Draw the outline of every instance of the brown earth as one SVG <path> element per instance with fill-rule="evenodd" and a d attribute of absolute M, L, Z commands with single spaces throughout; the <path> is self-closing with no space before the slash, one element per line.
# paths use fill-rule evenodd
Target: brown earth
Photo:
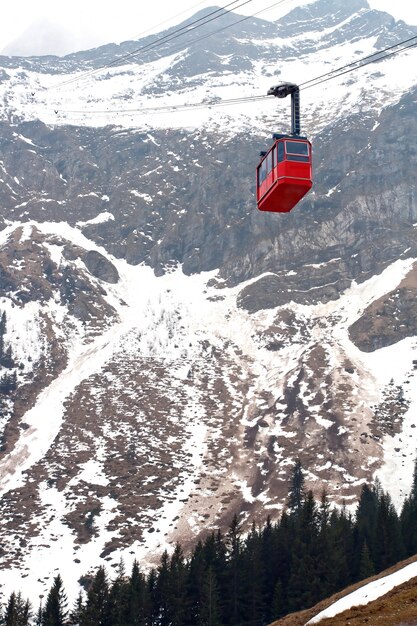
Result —
<path fill-rule="evenodd" d="M 357 626 L 365 624 L 369 626 L 417 626 L 417 577 L 416 577 L 395 588 L 380 598 L 368 604 L 351 608 L 331 618 L 321 620 L 318 624 L 322 626 Z M 376 576 L 367 579 L 349 587 L 312 607 L 306 610 L 288 615 L 274 622 L 269 626 L 303 626 L 316 615 L 336 601 L 368 583 L 381 578 L 399 570 L 417 560 L 417 555 L 393 566 Z"/>

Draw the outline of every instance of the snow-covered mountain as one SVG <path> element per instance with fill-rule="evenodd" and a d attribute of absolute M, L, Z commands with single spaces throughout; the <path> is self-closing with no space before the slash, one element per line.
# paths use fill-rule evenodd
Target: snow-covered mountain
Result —
<path fill-rule="evenodd" d="M 335 501 L 354 505 L 360 486 L 377 474 L 399 505 L 409 488 L 415 454 L 417 236 L 415 119 L 417 80 L 414 48 L 314 87 L 302 89 L 302 127 L 314 141 L 315 189 L 290 215 L 263 215 L 255 207 L 254 169 L 272 131 L 289 129 L 289 102 L 268 99 L 218 106 L 222 100 L 261 95 L 281 79 L 301 83 L 417 35 L 417 30 L 369 8 L 365 0 L 323 0 L 293 11 L 277 23 L 228 13 L 213 23 L 192 26 L 204 13 L 158 36 L 58 58 L 0 58 L 0 309 L 7 317 L 6 343 L 12 350 L 17 383 L 0 404 L 3 439 L 0 468 L 3 517 L 0 527 L 3 563 L 0 579 L 4 594 L 19 588 L 28 595 L 43 594 L 59 569 L 70 597 L 76 594 L 74 583 L 100 562 L 116 568 L 122 555 L 127 566 L 135 556 L 145 563 L 154 563 L 165 548 L 179 540 L 186 548 L 208 529 L 227 526 L 236 511 L 248 522 L 279 514 L 285 502 L 290 467 L 299 456 L 317 496 L 324 486 Z"/>

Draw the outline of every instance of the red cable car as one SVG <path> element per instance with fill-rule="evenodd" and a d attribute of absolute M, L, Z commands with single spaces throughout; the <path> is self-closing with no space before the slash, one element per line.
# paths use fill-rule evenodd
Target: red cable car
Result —
<path fill-rule="evenodd" d="M 259 210 L 273 212 L 289 212 L 312 187 L 312 157 L 311 144 L 306 137 L 300 136 L 299 87 L 291 83 L 283 83 L 268 90 L 268 94 L 283 98 L 291 93 L 292 127 L 291 135 L 273 134 L 274 144 L 267 152 L 261 152 L 261 160 L 257 169 L 257 205 Z"/>

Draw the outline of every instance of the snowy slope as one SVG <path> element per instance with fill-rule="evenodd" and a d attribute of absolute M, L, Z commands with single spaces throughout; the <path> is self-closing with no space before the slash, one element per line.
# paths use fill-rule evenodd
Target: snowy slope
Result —
<path fill-rule="evenodd" d="M 68 72 L 67 64 L 63 61 L 63 72 L 48 73 L 6 65 L 0 87 L 0 115 L 2 119 L 27 120 L 39 119 L 51 125 L 71 124 L 93 126 L 116 125 L 127 128 L 149 129 L 156 128 L 204 128 L 230 134 L 240 131 L 271 134 L 271 119 L 279 126 L 289 127 L 289 104 L 275 101 L 271 98 L 247 104 L 238 102 L 229 106 L 216 106 L 216 101 L 255 96 L 264 96 L 271 85 L 282 80 L 289 80 L 300 85 L 416 34 L 402 23 L 396 23 L 387 15 L 370 9 L 366 2 L 360 2 L 344 15 L 342 11 L 334 21 L 326 12 L 326 4 L 322 3 L 324 13 L 312 20 L 309 7 L 293 11 L 295 25 L 288 17 L 278 21 L 274 30 L 268 22 L 255 18 L 250 21 L 251 29 L 245 30 L 246 23 L 240 24 L 241 17 L 236 14 L 234 22 L 238 25 L 200 43 L 200 31 L 183 41 L 177 37 L 172 45 L 160 44 L 161 58 L 146 60 L 148 43 L 136 42 L 136 50 L 146 49 L 133 63 L 130 58 L 118 65 L 103 68 Z M 371 109 L 377 117 L 382 109 L 395 103 L 417 82 L 416 65 L 416 49 L 412 48 L 381 63 L 373 64 L 318 87 L 307 85 L 302 94 L 303 130 L 313 137 L 336 120 L 353 112 Z M 248 57 L 238 56 L 231 70 L 231 61 L 240 45 Z M 208 35 L 224 27 L 221 20 L 208 29 Z M 201 60 L 201 45 L 206 48 L 206 68 Z M 211 67 L 215 55 L 217 65 Z M 162 32 L 162 42 L 168 36 Z"/>
<path fill-rule="evenodd" d="M 323 372 L 316 371 L 313 378 L 305 375 L 299 398 L 309 407 L 305 426 L 313 455 L 316 436 L 322 443 L 323 433 L 332 429 L 349 434 L 351 446 L 363 446 L 363 430 L 374 405 L 380 401 L 392 377 L 397 385 L 410 381 L 405 390 L 407 406 L 402 433 L 403 444 L 397 458 L 388 456 L 397 473 L 396 485 L 388 485 L 397 504 L 410 487 L 414 450 L 408 443 L 417 401 L 416 376 L 411 364 L 417 348 L 416 340 L 410 338 L 372 354 L 362 353 L 350 342 L 348 328 L 371 303 L 395 288 L 414 268 L 415 258 L 396 262 L 381 274 L 360 285 L 353 284 L 337 301 L 311 306 L 293 304 L 285 309 L 310 328 L 275 352 L 267 349 L 261 336 L 279 323 L 280 308 L 252 315 L 235 306 L 240 287 L 220 291 L 210 284 L 213 274 L 185 277 L 179 269 L 158 279 L 146 266 L 133 267 L 112 257 L 121 279 L 116 285 L 106 285 L 106 300 L 118 313 L 112 325 L 97 337 L 72 336 L 67 345 L 68 365 L 38 396 L 35 405 L 21 417 L 26 425 L 12 450 L 1 459 L 2 491 L 16 507 L 15 494 L 25 502 L 27 493 L 32 494 L 34 510 L 12 530 L 16 545 L 25 536 L 28 544 L 23 556 L 10 552 L 11 564 L 0 575 L 3 593 L 19 588 L 31 595 L 44 593 L 61 562 L 69 563 L 61 573 L 71 598 L 77 593 L 76 580 L 104 558 L 109 566 L 116 566 L 122 555 L 127 565 L 135 556 L 149 563 L 178 538 L 184 542 L 207 526 L 215 527 L 229 507 L 220 500 L 247 501 L 252 511 L 273 512 L 282 508 L 275 481 L 286 482 L 290 445 L 301 437 L 294 423 L 286 421 L 285 390 L 292 386 L 301 359 L 308 371 L 307 353 L 321 346 L 332 358 L 322 360 Z M 128 426 L 122 414 L 130 406 L 137 424 L 151 417 L 133 386 L 129 391 L 134 404 L 129 404 L 111 369 L 122 359 L 125 368 L 131 362 L 160 378 L 160 384 L 168 384 L 169 396 L 184 394 L 181 413 L 170 410 L 160 428 L 167 433 L 171 462 L 180 469 L 177 479 L 161 488 L 159 501 L 142 502 L 140 529 L 116 542 L 129 521 L 125 516 L 121 525 L 124 488 L 121 475 L 109 474 L 108 462 L 114 442 Z M 335 449 L 317 453 L 316 464 L 309 463 L 308 480 L 313 484 L 320 480 L 345 499 L 354 501 L 355 487 L 361 484 L 384 448 L 384 442 L 367 443 L 359 466 L 357 451 L 354 464 L 343 465 Z M 78 435 L 77 444 L 71 445 L 70 472 L 66 478 L 65 427 L 78 428 L 71 405 L 82 389 L 95 397 L 94 419 L 102 422 L 90 445 Z M 342 423 L 337 416 L 324 415 L 311 390 L 312 380 L 325 394 L 344 388 L 347 378 L 353 378 L 350 408 Z M 67 240 L 80 247 L 92 247 L 79 230 L 63 224 L 36 223 L 25 225 L 28 235 L 31 227 L 57 242 Z M 92 536 L 84 539 L 71 515 L 89 497 L 97 503 Z M 229 372 L 222 371 L 222 409 L 229 405 L 226 423 L 212 411 L 210 397 L 217 397 L 206 376 L 217 386 L 217 363 L 228 363 Z M 160 461 L 150 455 L 150 440 L 142 452 L 139 438 L 137 454 L 150 465 L 149 484 Z M 109 390 L 117 401 L 112 419 L 107 418 L 103 401 L 112 403 Z M 40 304 L 43 314 L 57 317 L 57 303 Z M 258 432 L 254 448 L 243 443 L 254 426 Z M 20 328 L 22 344 L 31 336 L 31 329 Z M 355 374 L 342 371 L 347 362 L 354 364 Z M 271 439 L 276 441 L 273 453 L 265 451 Z M 137 494 L 146 494 L 145 484 L 136 485 Z M 390 456 L 392 445 L 388 436 L 385 450 Z M 264 460 L 269 456 L 274 465 L 268 470 Z M 227 433 L 230 422 L 234 424 L 232 440 Z M 90 428 L 85 405 L 84 427 Z M 254 462 L 262 469 L 259 476 L 254 471 Z M 194 379 L 193 387 L 185 389 L 190 377 Z M 332 390 L 324 388 L 331 375 Z M 143 378 L 140 395 L 147 394 Z M 217 440 L 222 452 L 212 449 Z M 53 251 L 58 263 L 58 252 L 60 244 Z M 198 384 L 199 376 L 209 393 Z M 260 489 L 260 475 L 265 479 Z"/>

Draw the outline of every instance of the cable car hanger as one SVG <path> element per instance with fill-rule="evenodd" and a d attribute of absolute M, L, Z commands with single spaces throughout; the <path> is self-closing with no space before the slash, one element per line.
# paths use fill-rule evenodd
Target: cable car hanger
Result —
<path fill-rule="evenodd" d="M 261 160 L 257 168 L 257 205 L 259 210 L 270 212 L 290 212 L 312 187 L 312 153 L 310 141 L 305 137 L 300 135 L 301 126 L 300 121 L 300 93 L 299 86 L 293 83 L 284 82 L 270 88 L 266 94 L 281 98 L 291 95 L 291 135 L 273 133 L 274 142 L 270 149 L 260 153 Z"/>
<path fill-rule="evenodd" d="M 272 87 L 268 90 L 267 95 L 272 95 L 279 98 L 284 98 L 289 95 L 291 95 L 291 135 L 300 135 L 300 91 L 299 86 L 293 83 L 285 82 Z"/>

